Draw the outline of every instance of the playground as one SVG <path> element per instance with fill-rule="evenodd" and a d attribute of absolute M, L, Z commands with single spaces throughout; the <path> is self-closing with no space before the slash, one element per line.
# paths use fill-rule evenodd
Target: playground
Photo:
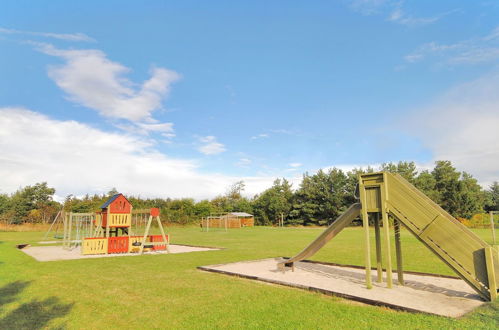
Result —
<path fill-rule="evenodd" d="M 19 327 L 40 324 L 50 327 L 82 328 L 90 325 L 95 328 L 144 328 L 161 327 L 192 328 L 239 327 L 254 328 L 272 324 L 277 328 L 330 328 L 332 323 L 337 328 L 369 327 L 398 328 L 402 327 L 437 328 L 494 328 L 497 324 L 498 303 L 487 303 L 458 319 L 401 311 L 360 303 L 346 299 L 305 290 L 201 271 L 196 268 L 201 266 L 270 258 L 278 256 L 291 256 L 315 239 L 325 229 L 321 228 L 286 228 L 256 227 L 239 230 L 201 232 L 199 227 L 172 227 L 167 229 L 176 242 L 188 245 L 221 247 L 223 250 L 173 254 L 160 254 L 129 257 L 93 258 L 52 262 L 39 262 L 15 247 L 20 241 L 36 246 L 44 232 L 0 232 L 0 286 L 2 301 L 2 311 L 0 315 L 0 328 L 4 328 L 8 321 Z M 362 244 L 357 243 L 364 238 L 362 227 L 348 227 L 310 259 L 363 267 L 364 261 Z M 454 276 L 453 272 L 406 230 L 401 230 L 401 238 L 404 244 L 405 270 Z M 490 230 L 476 228 L 475 233 L 487 242 L 491 242 Z M 371 233 L 371 242 L 374 249 L 374 233 Z M 110 317 L 101 317 L 103 311 Z"/>
<path fill-rule="evenodd" d="M 195 227 L 163 228 L 158 209 L 135 211 L 124 195 L 116 194 L 103 204 L 99 212 L 82 214 L 68 213 L 62 215 L 63 237 L 62 246 L 39 240 L 43 233 L 0 233 L 0 258 L 5 264 L 0 273 L 2 296 L 7 307 L 0 313 L 0 328 L 77 327 L 180 327 L 185 328 L 214 327 L 264 327 L 270 324 L 286 327 L 323 327 L 333 323 L 339 327 L 371 327 L 375 321 L 381 327 L 497 327 L 497 297 L 498 252 L 490 230 L 469 230 L 398 175 L 380 172 L 360 176 L 355 195 L 358 200 L 326 228 L 246 227 L 229 228 L 220 225 L 218 230 L 208 231 Z M 94 313 L 104 309 L 114 317 L 95 319 Z M 363 227 L 348 227 L 360 215 Z M 175 245 L 169 242 L 175 237 Z"/>

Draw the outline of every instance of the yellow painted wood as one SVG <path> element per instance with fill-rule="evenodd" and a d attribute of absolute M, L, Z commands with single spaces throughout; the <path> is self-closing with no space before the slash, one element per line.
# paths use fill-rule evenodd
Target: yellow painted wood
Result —
<path fill-rule="evenodd" d="M 111 216 L 107 219 L 110 219 L 109 223 L 109 227 L 130 227 L 131 225 L 131 215 L 130 213 L 126 214 L 116 213 L 110 213 L 109 216 Z"/>
<path fill-rule="evenodd" d="M 97 254 L 107 254 L 108 248 L 108 240 L 107 238 L 95 239 L 88 239 L 88 238 L 82 240 L 82 254 L 84 255 Z"/>

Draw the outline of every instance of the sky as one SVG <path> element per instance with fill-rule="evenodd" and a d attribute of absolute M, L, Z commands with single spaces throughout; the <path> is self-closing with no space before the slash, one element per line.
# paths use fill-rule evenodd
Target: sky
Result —
<path fill-rule="evenodd" d="M 41 2 L 4 0 L 0 5 L 0 193 L 11 193 L 23 186 L 45 181 L 56 190 L 56 197 L 108 192 L 113 187 L 124 193 L 142 197 L 211 198 L 224 193 L 231 184 L 243 179 L 248 197 L 265 190 L 278 177 L 288 178 L 297 189 L 303 173 L 334 167 L 345 170 L 400 161 L 415 161 L 420 169 L 431 168 L 436 160 L 449 160 L 461 171 L 469 172 L 485 187 L 499 178 L 499 1 L 393 1 L 385 0 L 287 1 L 59 1 Z"/>

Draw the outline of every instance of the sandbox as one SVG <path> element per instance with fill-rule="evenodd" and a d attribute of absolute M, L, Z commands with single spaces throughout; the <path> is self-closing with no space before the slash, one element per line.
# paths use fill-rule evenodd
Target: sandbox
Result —
<path fill-rule="evenodd" d="M 45 261 L 68 260 L 77 259 L 96 258 L 113 257 L 136 256 L 141 256 L 136 253 L 99 254 L 91 255 L 82 255 L 79 247 L 68 251 L 61 246 L 37 246 L 35 247 L 27 247 L 21 250 L 22 251 L 39 261 Z M 172 254 L 207 251 L 220 250 L 217 248 L 205 247 L 182 245 L 170 244 L 169 249 L 171 254 Z M 142 253 L 147 255 L 168 254 L 163 250 L 158 251 L 148 252 Z"/>
<path fill-rule="evenodd" d="M 365 270 L 359 267 L 325 264 L 314 262 L 296 262 L 294 272 L 290 270 L 284 272 L 277 269 L 277 262 L 282 261 L 282 257 L 267 259 L 198 267 L 202 270 L 247 278 L 277 284 L 305 289 L 342 297 L 370 304 L 384 306 L 400 310 L 433 314 L 449 317 L 460 317 L 485 303 L 464 281 L 458 278 L 418 273 L 405 273 L 405 286 L 395 285 L 393 289 L 386 288 L 386 283 L 378 283 L 373 275 L 373 289 L 367 289 L 365 283 Z"/>

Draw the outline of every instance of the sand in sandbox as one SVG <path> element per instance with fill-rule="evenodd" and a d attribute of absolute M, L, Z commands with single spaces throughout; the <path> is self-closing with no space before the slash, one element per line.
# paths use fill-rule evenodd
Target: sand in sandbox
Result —
<path fill-rule="evenodd" d="M 133 256 L 137 256 L 140 254 L 134 253 L 106 254 L 94 255 L 82 255 L 80 247 L 70 250 L 66 250 L 61 247 L 63 246 L 38 246 L 36 247 L 28 247 L 21 250 L 22 251 L 39 261 L 47 261 L 66 260 L 92 258 L 113 257 Z M 219 250 L 216 248 L 201 247 L 170 244 L 169 249 L 171 254 L 172 254 Z M 144 252 L 144 254 L 152 255 L 159 254 L 168 254 L 163 250 L 150 252 Z"/>
<path fill-rule="evenodd" d="M 485 303 L 478 294 L 461 279 L 435 276 L 408 274 L 404 274 L 405 286 L 398 285 L 396 279 L 392 289 L 388 289 L 385 283 L 377 283 L 373 275 L 373 289 L 367 289 L 365 283 L 365 273 L 364 269 L 305 262 L 295 262 L 295 271 L 288 270 L 284 272 L 277 269 L 277 263 L 281 258 L 260 260 L 199 267 L 204 270 L 245 277 L 268 282 L 318 291 L 377 305 L 382 305 L 397 309 L 434 314 L 451 317 L 459 317 Z M 392 278 L 397 279 L 396 272 Z"/>

